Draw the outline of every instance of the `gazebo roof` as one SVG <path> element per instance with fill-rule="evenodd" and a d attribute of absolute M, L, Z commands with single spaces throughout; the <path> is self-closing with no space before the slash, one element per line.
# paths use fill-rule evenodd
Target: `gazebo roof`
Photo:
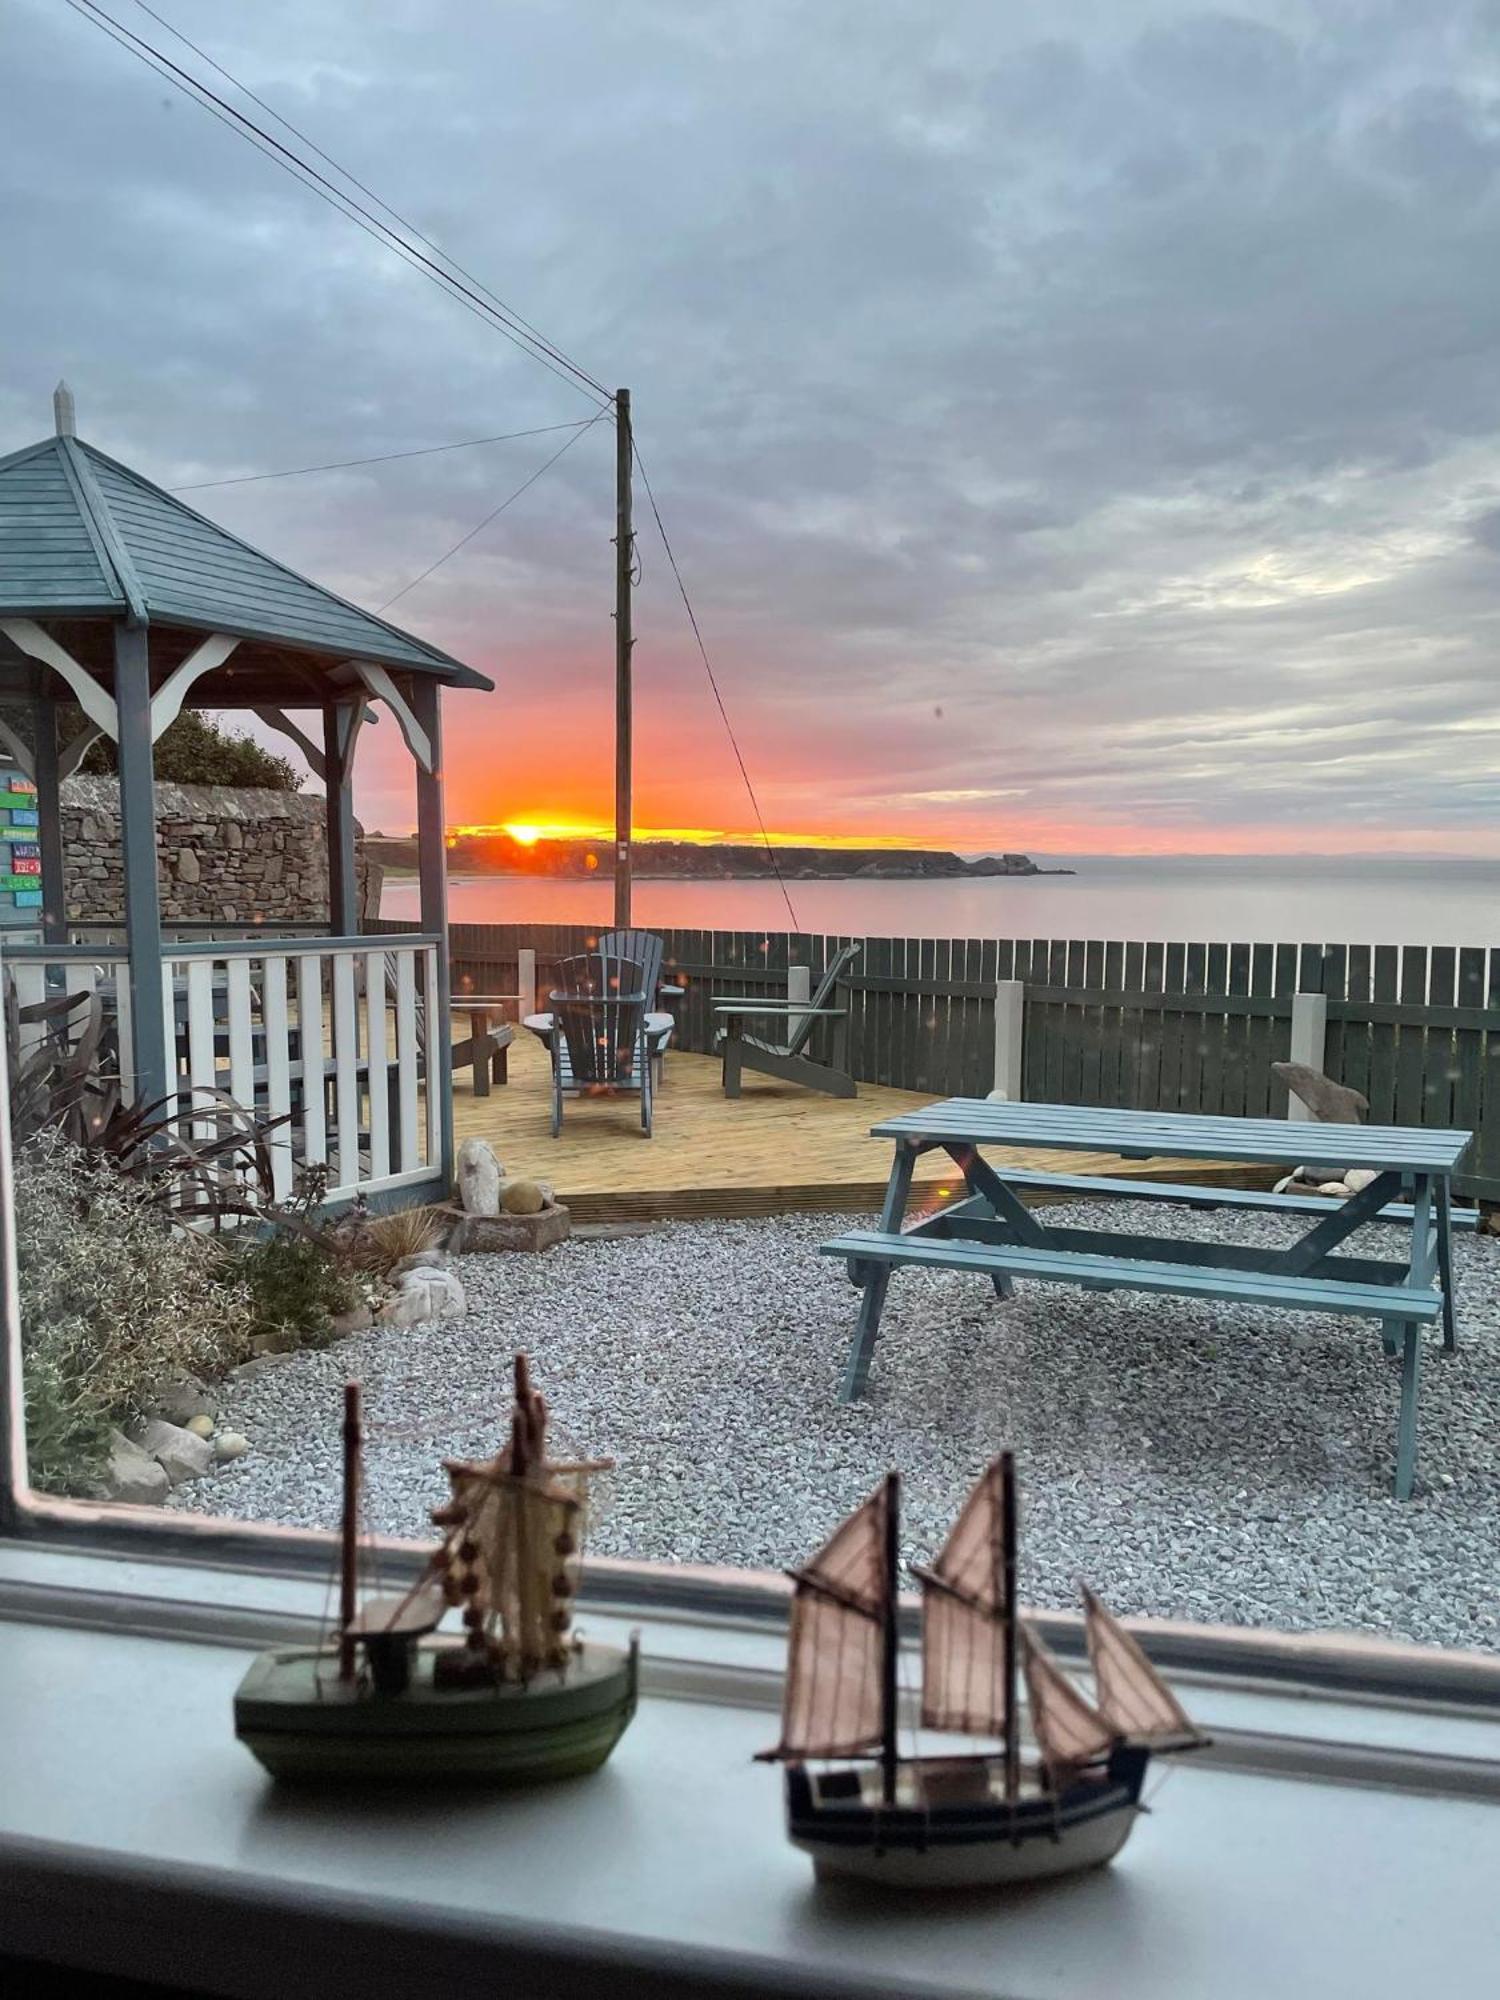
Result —
<path fill-rule="evenodd" d="M 257 550 L 141 476 L 72 435 L 56 435 L 0 459 L 0 615 L 52 620 L 129 619 L 136 623 L 227 633 L 265 646 L 430 675 L 447 685 L 489 690 L 493 682 L 439 650 L 339 597 Z"/>

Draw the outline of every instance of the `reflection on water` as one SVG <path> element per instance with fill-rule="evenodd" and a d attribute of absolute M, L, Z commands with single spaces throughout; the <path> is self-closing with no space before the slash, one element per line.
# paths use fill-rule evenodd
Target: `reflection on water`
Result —
<path fill-rule="evenodd" d="M 1210 942 L 1243 941 L 1500 946 L 1500 861 L 1358 861 L 1079 857 L 1076 875 L 937 881 L 805 881 L 788 883 L 798 930 L 875 936 L 1083 938 Z M 728 930 L 793 929 L 775 881 L 668 881 L 636 880 L 634 921 L 648 925 Z M 607 928 L 612 920 L 610 883 L 506 877 L 454 877 L 450 883 L 450 918 L 456 922 L 591 922 Z M 410 875 L 386 879 L 381 915 L 416 918 L 418 884 Z"/>

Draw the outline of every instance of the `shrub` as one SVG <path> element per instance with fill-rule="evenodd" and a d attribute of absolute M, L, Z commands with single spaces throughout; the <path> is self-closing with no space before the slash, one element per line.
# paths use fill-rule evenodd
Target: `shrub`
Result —
<path fill-rule="evenodd" d="M 303 781 L 289 761 L 271 752 L 253 738 L 225 729 L 197 710 L 184 710 L 166 729 L 153 748 L 154 774 L 159 781 L 269 789 L 284 792 L 298 792 Z M 114 775 L 118 769 L 114 744 L 102 738 L 87 752 L 81 768 L 86 774 Z"/>
<path fill-rule="evenodd" d="M 256 1321 L 255 1301 L 242 1276 L 199 1237 L 168 1222 L 147 1188 L 53 1132 L 42 1132 L 18 1153 L 15 1168 L 15 1215 L 29 1468 L 32 1483 L 47 1491 L 85 1491 L 102 1471 L 109 1429 L 137 1414 L 154 1382 L 182 1373 L 216 1374 L 247 1357 Z"/>
<path fill-rule="evenodd" d="M 333 1337 L 330 1316 L 350 1311 L 362 1297 L 354 1275 L 317 1236 L 274 1227 L 270 1233 L 256 1240 L 220 1239 L 226 1269 L 246 1292 L 251 1305 L 251 1339 L 278 1351 L 325 1344 Z"/>

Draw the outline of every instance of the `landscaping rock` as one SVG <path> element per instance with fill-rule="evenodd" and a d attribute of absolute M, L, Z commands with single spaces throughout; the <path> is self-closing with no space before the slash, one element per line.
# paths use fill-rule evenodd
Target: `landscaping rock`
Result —
<path fill-rule="evenodd" d="M 104 1490 L 107 1498 L 123 1503 L 139 1505 L 159 1505 L 165 1500 L 171 1483 L 164 1469 L 150 1454 L 118 1431 L 111 1431 Z"/>
<path fill-rule="evenodd" d="M 202 1476 L 213 1462 L 213 1449 L 203 1438 L 181 1427 L 154 1418 L 146 1422 L 133 1441 L 158 1464 L 172 1486 Z"/>
<path fill-rule="evenodd" d="M 463 1314 L 467 1309 L 467 1299 L 462 1285 L 453 1272 L 433 1267 L 426 1267 L 406 1273 L 400 1280 L 397 1291 L 380 1312 L 381 1323 L 392 1326 L 413 1326 L 429 1320 Z"/>
<path fill-rule="evenodd" d="M 344 1313 L 331 1315 L 330 1325 L 335 1338 L 343 1338 L 368 1329 L 372 1323 L 372 1311 L 367 1303 L 359 1303 Z"/>
<path fill-rule="evenodd" d="M 154 1386 L 149 1395 L 147 1405 L 150 1414 L 166 1423 L 186 1427 L 197 1417 L 214 1418 L 217 1414 L 217 1402 L 201 1381 L 188 1375 L 174 1380 L 169 1378 Z"/>
<path fill-rule="evenodd" d="M 482 1252 L 535 1252 L 547 1250 L 566 1240 L 571 1232 L 571 1217 L 566 1207 L 550 1203 L 534 1214 L 505 1214 L 498 1217 L 465 1217 L 457 1224 L 451 1241 L 455 1254 Z"/>
<path fill-rule="evenodd" d="M 220 1463 L 231 1461 L 243 1455 L 249 1448 L 248 1440 L 241 1434 L 227 1430 L 214 1441 L 213 1451 L 215 1460 Z"/>
<path fill-rule="evenodd" d="M 1271 1065 L 1272 1072 L 1309 1110 L 1317 1122 L 1345 1124 L 1363 1123 L 1370 1107 L 1368 1099 L 1356 1090 L 1336 1083 L 1320 1072 L 1307 1065 L 1290 1062 L 1276 1062 Z"/>
<path fill-rule="evenodd" d="M 536 1181 L 525 1179 L 516 1179 L 505 1184 L 501 1197 L 501 1206 L 506 1214 L 523 1216 L 538 1214 L 546 1205 L 546 1198 L 542 1188 Z"/>
<path fill-rule="evenodd" d="M 465 1213 L 492 1216 L 499 1214 L 501 1189 L 505 1171 L 489 1142 L 477 1137 L 464 1141 L 459 1151 L 457 1167 L 458 1193 Z"/>
<path fill-rule="evenodd" d="M 196 1436 L 206 1440 L 212 1438 L 215 1426 L 214 1418 L 206 1414 L 200 1414 L 190 1418 L 183 1428 Z"/>
<path fill-rule="evenodd" d="M 1376 1171 L 1362 1168 L 1349 1168 L 1344 1175 L 1344 1184 L 1351 1193 L 1360 1193 L 1378 1178 Z"/>
<path fill-rule="evenodd" d="M 449 1262 L 449 1256 L 446 1250 L 433 1248 L 412 1253 L 400 1259 L 392 1266 L 389 1275 L 394 1281 L 409 1271 L 445 1268 Z"/>

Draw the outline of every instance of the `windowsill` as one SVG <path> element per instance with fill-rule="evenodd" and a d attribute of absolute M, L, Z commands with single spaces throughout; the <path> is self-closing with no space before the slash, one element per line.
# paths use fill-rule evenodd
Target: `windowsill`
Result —
<path fill-rule="evenodd" d="M 1217 1750 L 1183 1763 L 1112 1869 L 1007 1898 L 901 1901 L 814 1889 L 810 1864 L 783 1841 L 778 1774 L 749 1760 L 773 1732 L 782 1642 L 762 1625 L 708 1617 L 588 1615 L 598 1637 L 643 1626 L 641 1712 L 601 1774 L 528 1794 L 335 1799 L 278 1794 L 231 1734 L 230 1696 L 252 1652 L 320 1613 L 325 1592 L 304 1579 L 196 1569 L 184 1609 L 184 1567 L 7 1544 L 0 1552 L 0 1868 L 9 1886 L 0 1917 L 3 1949 L 231 1994 L 301 1991 L 313 1964 L 320 1997 L 382 1989 L 450 1997 L 457 1978 L 483 1976 L 524 1994 L 742 1992 L 1170 1996 L 1258 1996 L 1273 1990 L 1408 1996 L 1440 1965 L 1451 1989 L 1480 1990 L 1500 1951 L 1492 1875 L 1500 1784 L 1500 1722 L 1482 1715 L 1194 1682 L 1189 1706 L 1220 1738 Z"/>

